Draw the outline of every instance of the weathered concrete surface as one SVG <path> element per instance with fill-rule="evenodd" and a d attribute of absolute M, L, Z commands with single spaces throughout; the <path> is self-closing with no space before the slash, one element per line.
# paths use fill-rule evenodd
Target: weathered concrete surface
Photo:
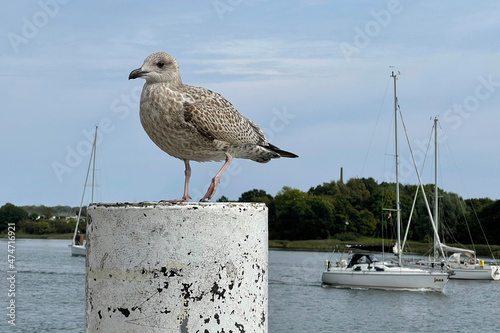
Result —
<path fill-rule="evenodd" d="M 88 227 L 88 241 L 86 265 L 86 332 L 214 332 L 267 332 L 268 283 L 268 244 L 267 209 L 264 204 L 244 203 L 186 203 L 180 204 L 158 203 L 147 203 L 125 204 L 93 204 L 88 210 L 92 219 Z"/>

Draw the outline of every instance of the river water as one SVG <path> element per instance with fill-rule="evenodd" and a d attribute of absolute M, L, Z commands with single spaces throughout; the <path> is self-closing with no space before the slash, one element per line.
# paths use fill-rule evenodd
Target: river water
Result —
<path fill-rule="evenodd" d="M 294 332 L 500 332 L 500 281 L 469 281 L 449 280 L 444 293 L 415 291 L 392 291 L 343 289 L 321 286 L 321 274 L 326 259 L 335 260 L 330 253 L 316 252 L 269 251 L 269 332 L 277 333 Z"/>
<path fill-rule="evenodd" d="M 322 252 L 280 251 L 269 251 L 269 333 L 309 332 L 436 332 L 440 331 L 455 332 L 500 332 L 500 282 L 486 281 L 449 281 L 444 293 L 409 291 L 386 291 L 341 289 L 320 286 L 321 273 L 326 259 L 334 259 L 330 254 Z M 0 284 L 0 300 L 3 311 L 0 332 L 84 332 L 85 293 L 85 258 L 71 257 L 68 240 L 16 240 L 15 265 L 15 297 L 9 297 L 9 264 L 7 260 L 7 241 L 3 238 L 0 243 L 4 259 L 0 266 L 3 274 Z M 15 326 L 9 324 L 9 302 L 15 300 Z"/>

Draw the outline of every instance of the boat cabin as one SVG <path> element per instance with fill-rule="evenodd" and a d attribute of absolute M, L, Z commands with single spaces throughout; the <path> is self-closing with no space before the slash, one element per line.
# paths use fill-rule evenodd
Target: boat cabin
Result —
<path fill-rule="evenodd" d="M 357 264 L 369 264 L 374 263 L 379 261 L 375 256 L 371 254 L 356 253 L 352 255 L 352 257 L 349 262 L 347 268 L 350 268 Z"/>

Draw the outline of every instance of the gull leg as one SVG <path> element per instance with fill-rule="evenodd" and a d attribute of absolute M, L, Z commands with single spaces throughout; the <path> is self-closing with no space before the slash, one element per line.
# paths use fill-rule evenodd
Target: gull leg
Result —
<path fill-rule="evenodd" d="M 184 160 L 185 166 L 185 176 L 184 193 L 182 199 L 184 199 L 187 203 L 187 201 L 192 198 L 189 195 L 189 183 L 191 174 L 191 170 L 189 162 L 189 160 Z"/>
<path fill-rule="evenodd" d="M 218 185 L 220 182 L 220 178 L 230 164 L 232 160 L 232 156 L 227 152 L 225 152 L 226 158 L 224 165 L 222 167 L 212 180 L 210 185 L 205 195 L 200 201 L 210 200 L 214 195 L 216 192 Z"/>
<path fill-rule="evenodd" d="M 191 198 L 189 195 L 189 182 L 191 174 L 191 170 L 189 162 L 189 160 L 183 160 L 185 164 L 185 176 L 184 193 L 183 197 L 181 199 L 167 200 L 161 200 L 161 202 L 188 202 Z"/>

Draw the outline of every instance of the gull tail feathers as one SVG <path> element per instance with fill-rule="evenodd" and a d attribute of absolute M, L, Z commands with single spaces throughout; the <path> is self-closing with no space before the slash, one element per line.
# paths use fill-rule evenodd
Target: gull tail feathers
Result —
<path fill-rule="evenodd" d="M 265 148 L 277 153 L 282 157 L 293 158 L 298 158 L 299 156 L 293 153 L 283 150 L 282 150 L 275 146 L 271 144 L 267 145 L 269 146 L 265 146 Z"/>

